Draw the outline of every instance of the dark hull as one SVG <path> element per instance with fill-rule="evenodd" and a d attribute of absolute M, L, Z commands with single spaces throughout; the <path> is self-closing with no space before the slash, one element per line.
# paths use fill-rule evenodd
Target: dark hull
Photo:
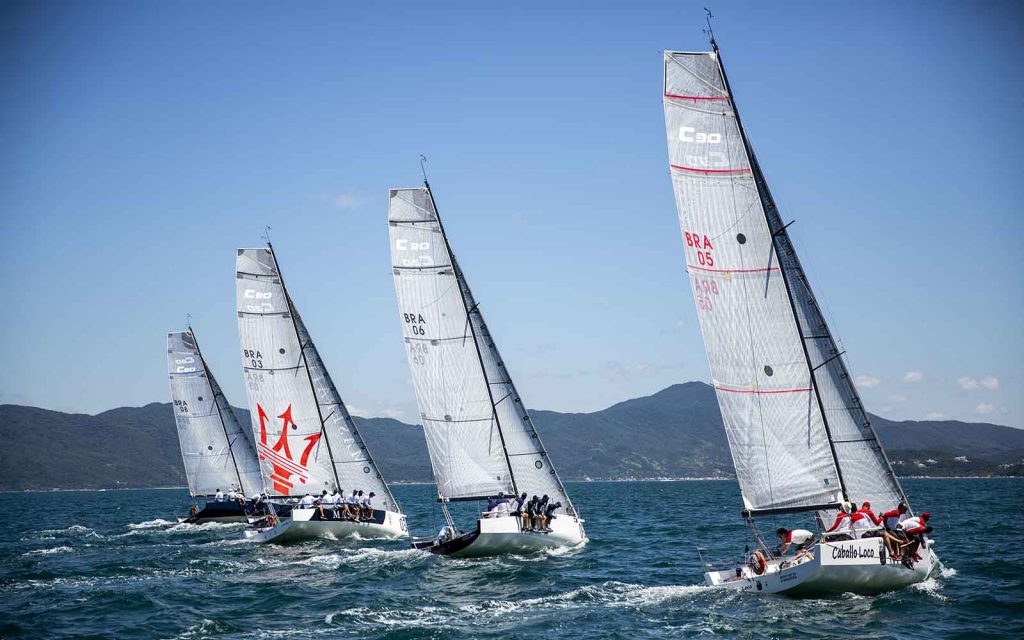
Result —
<path fill-rule="evenodd" d="M 440 555 L 449 555 L 457 553 L 469 547 L 472 543 L 476 541 L 480 534 L 479 530 L 463 534 L 451 540 L 439 544 L 433 541 L 413 542 L 413 547 L 420 550 L 426 550 L 432 553 Z"/>

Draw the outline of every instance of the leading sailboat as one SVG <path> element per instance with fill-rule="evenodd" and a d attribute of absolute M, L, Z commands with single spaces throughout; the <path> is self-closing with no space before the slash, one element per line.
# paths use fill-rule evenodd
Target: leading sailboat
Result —
<path fill-rule="evenodd" d="M 243 497 L 260 493 L 262 485 L 256 450 L 249 430 L 240 424 L 203 357 L 193 331 L 190 326 L 187 331 L 167 333 L 167 353 L 168 373 L 178 437 L 191 497 L 211 497 L 220 494 L 223 498 L 207 502 L 201 510 L 196 510 L 181 521 L 190 523 L 213 522 L 245 522 L 251 507 Z M 223 494 L 230 492 L 241 492 L 242 499 L 224 499 Z"/>
<path fill-rule="evenodd" d="M 282 542 L 329 535 L 340 537 L 357 533 L 364 538 L 389 538 L 406 536 L 406 520 L 359 433 L 287 291 L 271 244 L 263 248 L 238 249 L 236 263 L 236 293 L 239 331 L 252 428 L 256 440 L 265 492 L 273 499 L 295 499 L 307 494 L 318 499 L 323 491 L 346 493 L 356 490 L 374 494 L 372 518 L 345 518 L 342 508 L 295 507 L 288 518 L 271 518 L 267 525 L 247 534 L 261 542 Z"/>
<path fill-rule="evenodd" d="M 737 112 L 716 42 L 712 36 L 710 52 L 665 52 L 663 97 L 670 165 L 687 265 L 712 376 L 744 502 L 744 512 L 758 545 L 751 565 L 706 572 L 707 583 L 766 592 L 809 593 L 832 592 L 876 593 L 923 581 L 938 563 L 930 547 L 920 551 L 921 559 L 910 569 L 888 557 L 880 536 L 839 541 L 820 538 L 810 553 L 778 558 L 757 534 L 754 518 L 768 515 L 806 513 L 828 521 L 843 502 L 868 501 L 876 508 L 890 509 L 907 500 L 873 429 L 837 345 L 818 306 Z"/>
<path fill-rule="evenodd" d="M 582 521 L 559 478 L 507 370 L 448 241 L 427 181 L 422 188 L 392 189 L 389 195 L 389 227 L 394 278 L 405 342 L 427 444 L 446 525 L 437 539 L 414 540 L 414 546 L 442 555 L 473 556 L 532 551 L 584 543 L 586 539 Z M 522 494 L 548 496 L 548 505 L 557 505 L 545 531 L 522 526 L 522 519 L 501 507 L 481 514 L 473 530 L 459 531 L 447 507 L 450 501 L 501 501 Z"/>

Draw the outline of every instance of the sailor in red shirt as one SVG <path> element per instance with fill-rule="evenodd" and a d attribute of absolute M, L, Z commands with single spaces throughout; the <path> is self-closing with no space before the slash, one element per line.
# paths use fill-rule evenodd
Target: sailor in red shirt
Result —
<path fill-rule="evenodd" d="M 927 547 L 925 535 L 933 530 L 927 523 L 930 518 L 930 512 L 922 512 L 920 516 L 907 519 L 900 523 L 899 528 L 909 541 L 903 545 L 905 551 L 903 555 L 906 563 L 906 559 L 911 558 L 917 562 L 921 559 L 917 552 L 921 546 Z"/>
<path fill-rule="evenodd" d="M 853 504 L 844 502 L 840 507 L 840 511 L 838 512 L 835 520 L 831 527 L 825 531 L 825 534 L 835 534 L 831 538 L 838 538 L 839 534 L 852 534 L 852 522 L 851 518 L 854 510 Z"/>
<path fill-rule="evenodd" d="M 908 507 L 905 503 L 901 502 L 897 508 L 883 513 L 881 516 L 883 522 L 886 530 L 895 530 L 903 516 L 909 511 Z"/>
<path fill-rule="evenodd" d="M 861 507 L 857 512 L 863 514 L 876 526 L 882 526 L 883 522 L 881 518 L 880 518 L 872 511 L 870 502 L 867 501 L 863 502 Z"/>

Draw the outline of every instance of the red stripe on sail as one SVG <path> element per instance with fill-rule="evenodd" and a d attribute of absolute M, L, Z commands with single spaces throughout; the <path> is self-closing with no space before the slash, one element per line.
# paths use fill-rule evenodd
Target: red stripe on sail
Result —
<path fill-rule="evenodd" d="M 682 166 L 672 164 L 670 168 L 678 170 L 708 174 L 724 174 L 747 173 L 751 172 L 750 168 L 731 169 L 706 169 Z"/>
<path fill-rule="evenodd" d="M 813 390 L 809 388 L 786 389 L 780 390 L 741 390 L 725 388 L 726 387 L 714 386 L 716 390 L 730 393 L 749 394 L 763 395 L 772 394 L 795 393 L 809 392 Z"/>
<path fill-rule="evenodd" d="M 690 96 L 671 94 L 666 93 L 663 97 L 676 99 L 697 100 L 706 100 L 713 101 L 728 100 L 728 96 Z"/>
<path fill-rule="evenodd" d="M 714 269 L 692 265 L 687 264 L 687 269 L 694 269 L 707 272 L 724 273 L 760 273 L 774 271 L 779 271 L 780 267 L 775 267 L 752 269 L 733 270 L 731 269 Z"/>

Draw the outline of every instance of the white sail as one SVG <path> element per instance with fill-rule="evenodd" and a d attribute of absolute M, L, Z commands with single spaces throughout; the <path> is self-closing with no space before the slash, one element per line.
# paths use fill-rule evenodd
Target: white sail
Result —
<path fill-rule="evenodd" d="M 343 403 L 299 315 L 286 291 L 272 248 L 238 249 L 236 264 L 236 292 L 241 349 L 254 436 L 260 456 L 265 486 L 269 494 L 277 496 L 297 496 L 307 492 L 318 494 L 323 490 L 361 490 L 376 493 L 376 503 L 393 512 L 399 509 Z"/>
<path fill-rule="evenodd" d="M 892 505 L 902 495 L 853 389 L 839 353 L 820 313 L 760 170 L 746 142 L 716 51 L 707 53 L 665 52 L 663 93 L 671 173 L 683 237 L 687 265 L 715 387 L 746 508 L 754 513 L 829 507 L 844 499 L 871 500 L 882 506 Z"/>
<path fill-rule="evenodd" d="M 192 496 L 213 495 L 219 490 L 228 491 L 235 486 L 247 496 L 260 492 L 262 484 L 257 456 L 246 429 L 242 427 L 203 358 L 193 333 L 189 331 L 167 333 L 168 371 L 175 418 L 184 465 Z"/>
<path fill-rule="evenodd" d="M 428 188 L 394 189 L 390 191 L 389 224 L 394 278 L 407 351 L 432 464 L 440 496 L 450 499 L 466 499 L 522 492 L 539 495 L 547 494 L 552 502 L 561 502 L 565 513 L 576 514 L 509 375 L 458 264 L 453 259 Z"/>
<path fill-rule="evenodd" d="M 753 511 L 832 505 L 842 500 L 841 487 L 794 316 L 766 220 L 731 100 L 727 94 L 715 54 L 667 53 L 665 57 L 664 103 L 671 172 L 684 241 L 684 250 L 712 375 L 746 508 Z"/>

